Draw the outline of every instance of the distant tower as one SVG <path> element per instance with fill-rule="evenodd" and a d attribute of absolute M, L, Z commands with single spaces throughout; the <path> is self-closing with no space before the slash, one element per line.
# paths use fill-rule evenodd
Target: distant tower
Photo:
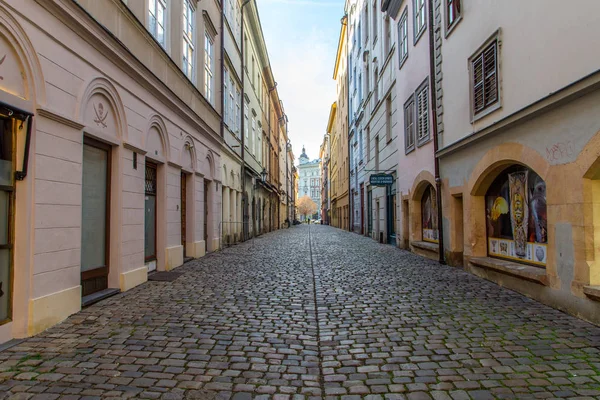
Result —
<path fill-rule="evenodd" d="M 301 165 L 306 163 L 310 161 L 309 160 L 308 156 L 307 156 L 305 151 L 305 147 L 303 145 L 302 152 L 302 153 L 299 158 L 299 162 Z"/>

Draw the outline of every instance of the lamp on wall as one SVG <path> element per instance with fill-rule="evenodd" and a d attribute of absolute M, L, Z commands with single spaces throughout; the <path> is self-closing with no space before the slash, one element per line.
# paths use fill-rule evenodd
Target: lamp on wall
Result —
<path fill-rule="evenodd" d="M 14 120 L 17 125 L 16 144 L 15 148 L 16 152 L 15 179 L 21 181 L 27 176 L 28 162 L 31 138 L 32 120 L 33 114 L 1 104 L 0 105 L 0 115 Z"/>
<path fill-rule="evenodd" d="M 266 181 L 267 176 L 267 172 L 265 168 L 263 168 L 263 171 L 261 173 L 261 179 L 264 184 Z"/>

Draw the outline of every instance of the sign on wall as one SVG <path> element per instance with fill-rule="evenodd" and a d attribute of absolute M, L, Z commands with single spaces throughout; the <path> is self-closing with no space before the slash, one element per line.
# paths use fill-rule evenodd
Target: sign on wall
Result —
<path fill-rule="evenodd" d="M 394 177 L 390 174 L 373 174 L 375 175 L 371 175 L 369 181 L 371 185 L 376 186 L 388 186 L 393 185 L 394 181 Z"/>

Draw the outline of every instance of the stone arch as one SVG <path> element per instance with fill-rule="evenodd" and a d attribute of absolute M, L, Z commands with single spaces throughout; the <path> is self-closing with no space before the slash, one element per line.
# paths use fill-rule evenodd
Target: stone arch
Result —
<path fill-rule="evenodd" d="M 207 179 L 214 179 L 215 177 L 215 161 L 214 156 L 211 150 L 207 151 L 206 159 L 208 167 L 208 170 Z"/>
<path fill-rule="evenodd" d="M 36 104 L 46 104 L 45 83 L 41 66 L 34 47 L 27 34 L 19 23 L 13 16 L 6 6 L 0 3 L 0 53 L 0 64 L 3 64 L 2 73 L 1 88 L 27 101 L 31 102 L 29 111 L 33 112 Z M 12 62 L 13 68 L 7 73 Z"/>
<path fill-rule="evenodd" d="M 190 135 L 186 135 L 184 138 L 181 151 L 180 152 L 180 164 L 184 170 L 188 170 L 195 173 L 197 164 L 197 155 L 196 150 L 193 139 Z"/>
<path fill-rule="evenodd" d="M 76 119 L 83 122 L 87 127 L 91 127 L 98 131 L 106 132 L 109 135 L 114 135 L 118 140 L 126 139 L 127 126 L 125 110 L 123 104 L 116 88 L 111 81 L 104 77 L 95 77 L 86 85 L 79 97 L 78 108 L 76 111 Z"/>
<path fill-rule="evenodd" d="M 552 181 L 549 181 L 550 173 L 550 165 L 537 151 L 518 143 L 504 143 L 491 149 L 482 157 L 473 170 L 466 187 L 465 197 L 463 198 L 464 206 L 464 254 L 467 259 L 471 257 L 488 257 L 487 240 L 487 226 L 485 198 L 487 192 L 491 185 L 502 172 L 512 165 L 520 165 L 528 168 L 533 171 L 545 182 L 549 185 L 547 203 L 552 203 L 552 192 L 559 189 L 553 187 Z M 546 267 L 548 275 L 556 275 L 554 257 L 552 252 L 548 252 Z M 548 234 L 548 248 L 554 248 L 554 235 Z M 552 219 L 548 218 L 547 230 L 549 234 L 554 228 Z"/>
<path fill-rule="evenodd" d="M 150 117 L 146 130 L 146 135 L 143 147 L 147 152 L 147 156 L 158 161 L 167 162 L 170 158 L 170 147 L 167 129 L 163 120 L 159 115 L 155 114 Z"/>
<path fill-rule="evenodd" d="M 421 199 L 424 193 L 426 188 L 430 185 L 436 188 L 435 181 L 435 177 L 431 172 L 423 170 L 416 177 L 413 183 L 410 194 L 411 194 L 411 199 L 416 201 Z"/>
<path fill-rule="evenodd" d="M 474 196 L 484 196 L 488 188 L 501 172 L 510 165 L 519 164 L 528 167 L 534 171 L 545 181 L 547 181 L 550 165 L 537 151 L 518 143 L 506 143 L 495 147 L 487 152 L 472 171 L 467 187 L 470 194 Z"/>
<path fill-rule="evenodd" d="M 222 182 L 221 182 L 223 187 L 230 187 L 228 179 L 227 168 L 226 164 L 225 166 L 224 164 L 222 167 Z"/>

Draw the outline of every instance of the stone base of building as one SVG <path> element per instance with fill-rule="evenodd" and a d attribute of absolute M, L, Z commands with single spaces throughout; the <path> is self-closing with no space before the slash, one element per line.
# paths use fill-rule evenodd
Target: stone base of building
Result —
<path fill-rule="evenodd" d="M 515 291 L 544 304 L 600 326 L 600 301 L 596 301 L 591 299 L 578 297 L 573 295 L 570 287 L 555 289 L 551 288 L 548 281 L 535 282 L 525 277 L 514 276 L 499 271 L 481 267 L 470 262 L 465 262 L 466 266 L 465 269 L 477 276 L 495 283 L 501 286 Z"/>
<path fill-rule="evenodd" d="M 448 265 L 455 267 L 463 267 L 464 265 L 463 252 L 450 251 L 446 251 L 445 254 L 445 260 Z"/>
<path fill-rule="evenodd" d="M 133 288 L 147 281 L 148 272 L 148 268 L 145 266 L 140 267 L 140 268 L 120 274 L 119 280 L 120 284 L 120 291 L 124 292 Z"/>
<path fill-rule="evenodd" d="M 184 257 L 183 251 L 184 247 L 181 245 L 177 245 L 179 246 L 174 246 L 166 248 L 166 261 L 165 270 L 169 271 L 183 265 Z"/>
<path fill-rule="evenodd" d="M 435 261 L 439 261 L 439 247 L 437 243 L 433 243 L 424 241 L 414 241 L 410 243 L 411 251 L 416 254 L 430 259 Z"/>
<path fill-rule="evenodd" d="M 28 335 L 31 336 L 41 332 L 52 326 L 57 324 L 64 320 L 71 315 L 81 310 L 81 298 L 82 294 L 80 285 L 74 287 L 34 299 L 29 300 L 29 316 Z"/>

